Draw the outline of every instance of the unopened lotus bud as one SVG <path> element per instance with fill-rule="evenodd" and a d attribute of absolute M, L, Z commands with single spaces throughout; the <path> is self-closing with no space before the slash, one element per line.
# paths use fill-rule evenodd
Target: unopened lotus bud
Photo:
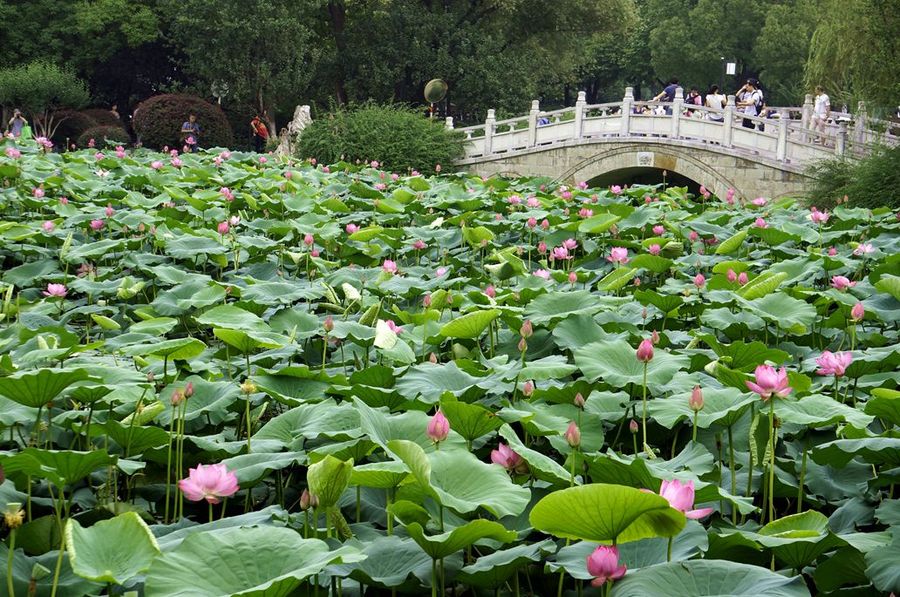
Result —
<path fill-rule="evenodd" d="M 524 338 L 530 338 L 533 334 L 533 323 L 529 320 L 525 320 L 522 324 L 520 331 L 520 335 Z"/>
<path fill-rule="evenodd" d="M 637 434 L 639 430 L 639 426 L 636 420 L 632 419 L 629 424 L 629 429 L 632 434 Z"/>
<path fill-rule="evenodd" d="M 189 398 L 193 396 L 194 392 L 194 387 L 192 382 L 188 382 L 185 387 L 184 390 L 184 396 L 185 398 Z"/>
<path fill-rule="evenodd" d="M 311 501 L 310 493 L 309 493 L 308 489 L 304 489 L 301 495 L 299 502 L 299 507 L 301 511 L 305 511 L 309 509 Z"/>
<path fill-rule="evenodd" d="M 522 388 L 522 392 L 524 396 L 529 397 L 533 394 L 534 390 L 534 383 L 529 380 L 524 383 Z"/>
<path fill-rule="evenodd" d="M 521 352 L 525 352 L 527 349 L 527 342 L 523 336 L 518 343 L 517 347 L 520 353 Z"/>
<path fill-rule="evenodd" d="M 175 389 L 171 397 L 171 402 L 172 406 L 179 406 L 185 399 L 185 395 L 183 389 Z"/>
<path fill-rule="evenodd" d="M 433 364 L 437 364 L 438 360 L 437 355 L 433 352 L 431 352 L 429 356 L 429 362 Z"/>
<path fill-rule="evenodd" d="M 579 429 L 575 422 L 570 422 L 566 431 L 564 435 L 567 442 L 571 447 L 576 448 L 580 445 L 581 439 L 581 434 Z"/>
<path fill-rule="evenodd" d="M 325 319 L 323 323 L 323 328 L 326 334 L 331 332 L 334 328 L 334 323 L 332 315 L 328 315 Z"/>
<path fill-rule="evenodd" d="M 861 302 L 857 302 L 851 309 L 851 316 L 852 320 L 856 322 L 860 321 L 864 318 L 865 312 L 864 306 Z"/>
<path fill-rule="evenodd" d="M 423 307 L 427 309 L 431 307 L 432 303 L 432 299 L 431 294 L 428 294 L 424 296 L 423 301 Z"/>
<path fill-rule="evenodd" d="M 659 344 L 660 340 L 660 336 L 658 332 L 659 331 L 654 330 L 651 335 L 651 341 L 654 346 Z"/>
<path fill-rule="evenodd" d="M 578 408 L 584 408 L 585 402 L 583 395 L 580 392 L 575 394 L 574 403 Z"/>
<path fill-rule="evenodd" d="M 689 405 L 692 410 L 696 412 L 702 410 L 704 405 L 704 401 L 701 388 L 700 388 L 699 384 L 693 388 L 693 390 L 689 399 Z"/>

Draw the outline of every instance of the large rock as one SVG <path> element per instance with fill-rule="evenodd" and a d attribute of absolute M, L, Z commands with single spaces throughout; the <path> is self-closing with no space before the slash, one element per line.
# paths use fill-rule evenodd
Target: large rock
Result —
<path fill-rule="evenodd" d="M 294 147 L 299 136 L 305 127 L 312 122 L 309 105 L 298 105 L 295 110 L 292 121 L 286 127 L 282 129 L 279 138 L 279 144 L 276 151 L 277 154 L 292 157 Z"/>

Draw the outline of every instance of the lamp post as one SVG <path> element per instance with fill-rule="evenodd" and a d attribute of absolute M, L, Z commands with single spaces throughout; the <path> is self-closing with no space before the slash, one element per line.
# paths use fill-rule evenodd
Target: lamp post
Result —
<path fill-rule="evenodd" d="M 721 63 L 720 88 L 720 93 L 725 93 L 724 82 L 726 64 L 724 55 L 720 59 Z"/>

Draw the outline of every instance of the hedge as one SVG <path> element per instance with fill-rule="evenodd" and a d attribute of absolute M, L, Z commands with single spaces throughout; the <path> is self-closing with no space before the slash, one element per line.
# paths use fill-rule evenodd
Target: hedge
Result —
<path fill-rule="evenodd" d="M 78 137 L 77 143 L 79 147 L 88 147 L 90 140 L 94 139 L 96 149 L 101 149 L 106 147 L 108 143 L 125 144 L 129 143 L 129 136 L 126 130 L 121 126 L 114 126 L 98 125 L 87 129 Z"/>
<path fill-rule="evenodd" d="M 195 96 L 178 94 L 165 94 L 152 97 L 140 104 L 136 109 L 133 122 L 134 129 L 144 146 L 159 149 L 165 146 L 181 149 L 180 128 L 188 118 L 189 114 L 194 113 L 201 128 L 199 143 L 200 147 L 231 146 L 233 141 L 232 129 L 223 111 L 216 105 Z"/>

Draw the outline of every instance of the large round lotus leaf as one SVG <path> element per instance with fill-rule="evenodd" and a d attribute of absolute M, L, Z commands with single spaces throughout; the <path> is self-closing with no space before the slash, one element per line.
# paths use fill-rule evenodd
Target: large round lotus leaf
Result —
<path fill-rule="evenodd" d="M 644 364 L 636 358 L 636 348 L 624 340 L 613 340 L 611 341 L 591 343 L 575 351 L 575 363 L 589 380 L 601 380 L 615 388 L 621 388 L 629 384 L 641 385 L 643 380 Z M 685 356 L 675 354 L 656 348 L 653 359 L 647 364 L 647 384 L 660 385 L 668 383 L 679 370 L 688 367 L 689 359 Z"/>
<path fill-rule="evenodd" d="M 26 406 L 37 408 L 47 405 L 66 388 L 76 382 L 88 379 L 88 372 L 83 369 L 41 369 L 36 371 L 28 372 L 8 377 L 0 377 L 0 393 L 8 398 Z"/>
<path fill-rule="evenodd" d="M 153 560 L 160 552 L 157 542 L 151 531 L 136 512 L 127 512 L 108 520 L 101 521 L 88 528 L 84 528 L 75 519 L 70 519 L 65 527 L 66 546 L 69 553 L 71 565 L 76 574 L 92 581 L 121 584 L 138 574 L 146 571 Z"/>
<path fill-rule="evenodd" d="M 661 564 L 626 574 L 624 578 L 614 583 L 611 597 L 668 597 L 675 595 L 682 597 L 735 597 L 739 596 L 756 597 L 809 597 L 809 591 L 801 576 L 786 577 L 764 568 L 730 561 L 710 560 L 690 560 L 683 562 Z"/>
<path fill-rule="evenodd" d="M 657 494 L 619 485 L 597 483 L 556 491 L 542 498 L 531 511 L 530 520 L 534 528 L 560 537 L 606 543 L 624 543 L 652 537 L 671 537 L 677 535 L 685 525 L 686 518 L 682 513 L 670 507 L 668 501 Z"/>
<path fill-rule="evenodd" d="M 285 528 L 261 527 L 241 527 L 198 533 L 188 536 L 177 548 L 155 559 L 146 576 L 145 597 L 289 597 L 303 580 L 322 571 L 328 564 L 341 562 L 344 556 L 355 558 L 356 551 L 346 547 L 332 552 L 324 542 L 314 539 L 303 539 L 298 532 Z"/>

